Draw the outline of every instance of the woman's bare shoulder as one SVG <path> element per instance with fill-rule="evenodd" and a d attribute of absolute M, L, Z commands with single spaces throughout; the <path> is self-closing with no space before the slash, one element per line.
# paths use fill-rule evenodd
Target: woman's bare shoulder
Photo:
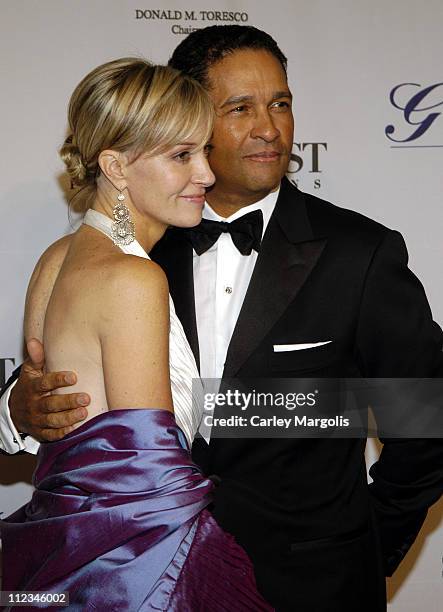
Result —
<path fill-rule="evenodd" d="M 93 311 L 97 314 L 94 318 L 95 326 L 104 354 L 109 355 L 107 349 L 111 350 L 119 345 L 122 357 L 124 345 L 130 347 L 129 352 L 136 358 L 143 357 L 141 364 L 146 362 L 144 351 L 149 347 L 160 347 L 166 342 L 169 334 L 169 291 L 166 276 L 160 266 L 152 261 L 131 255 L 125 255 L 115 260 L 108 282 L 101 282 L 92 302 Z"/>
<path fill-rule="evenodd" d="M 70 234 L 60 238 L 49 246 L 44 252 L 41 256 L 40 261 L 47 264 L 51 263 L 54 264 L 57 262 L 62 262 L 64 259 L 68 251 L 72 241 L 74 234 Z"/>
<path fill-rule="evenodd" d="M 150 302 L 157 300 L 163 301 L 168 298 L 169 293 L 168 282 L 165 274 L 162 268 L 156 263 L 151 260 L 147 260 L 136 256 L 122 254 L 109 260 L 109 282 L 106 283 L 106 291 L 112 296 L 116 297 L 115 303 L 136 302 L 140 302 L 148 298 Z"/>
<path fill-rule="evenodd" d="M 36 265 L 30 279 L 26 296 L 24 327 L 25 339 L 35 337 L 42 340 L 44 315 L 48 303 L 56 280 L 71 244 L 72 234 L 61 238 L 49 246 L 41 256 Z"/>
<path fill-rule="evenodd" d="M 33 289 L 34 285 L 44 282 L 50 282 L 52 278 L 54 281 L 58 274 L 69 249 L 72 239 L 72 234 L 59 239 L 48 247 L 40 257 L 35 267 L 30 279 L 28 291 Z"/>

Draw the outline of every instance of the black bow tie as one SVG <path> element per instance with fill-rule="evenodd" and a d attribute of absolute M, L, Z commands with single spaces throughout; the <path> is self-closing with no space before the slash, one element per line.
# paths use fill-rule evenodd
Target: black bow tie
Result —
<path fill-rule="evenodd" d="M 250 255 L 253 248 L 259 253 L 263 229 L 263 215 L 261 210 L 255 210 L 231 222 L 218 221 L 203 219 L 199 225 L 195 227 L 186 229 L 186 234 L 197 254 L 200 255 L 205 252 L 214 245 L 222 233 L 229 233 L 234 244 L 242 255 Z"/>

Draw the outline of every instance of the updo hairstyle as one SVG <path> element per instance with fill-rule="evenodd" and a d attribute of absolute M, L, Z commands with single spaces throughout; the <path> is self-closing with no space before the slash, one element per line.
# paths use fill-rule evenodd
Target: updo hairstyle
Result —
<path fill-rule="evenodd" d="M 92 71 L 78 84 L 71 97 L 68 110 L 69 134 L 60 151 L 60 155 L 66 166 L 73 187 L 82 188 L 81 192 L 85 197 L 83 208 L 87 209 L 89 198 L 95 193 L 97 176 L 101 173 L 98 163 L 99 154 L 107 148 L 122 152 L 130 152 L 135 160 L 142 153 L 160 154 L 178 144 L 190 139 L 197 129 L 203 129 L 201 147 L 205 144 L 211 136 L 214 113 L 212 103 L 202 86 L 194 80 L 167 66 L 154 65 L 141 58 L 123 58 L 100 65 Z"/>

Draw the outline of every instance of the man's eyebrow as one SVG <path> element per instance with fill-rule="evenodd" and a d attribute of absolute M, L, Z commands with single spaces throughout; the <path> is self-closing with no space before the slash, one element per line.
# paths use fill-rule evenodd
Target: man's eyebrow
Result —
<path fill-rule="evenodd" d="M 235 104 L 240 104 L 252 101 L 254 98 L 254 96 L 248 95 L 241 95 L 237 96 L 233 96 L 229 98 L 222 104 L 220 108 L 223 108 Z M 292 93 L 288 90 L 283 90 L 279 91 L 275 91 L 272 95 L 272 99 L 275 100 L 281 98 L 288 98 L 292 99 Z"/>
<path fill-rule="evenodd" d="M 273 96 L 273 100 L 274 99 L 284 98 L 282 97 L 290 98 L 292 101 L 292 95 L 290 91 L 288 90 L 280 90 L 282 91 L 278 91 L 274 92 Z"/>
<path fill-rule="evenodd" d="M 222 104 L 220 108 L 223 108 L 230 105 L 234 104 L 238 104 L 252 101 L 254 97 L 250 95 L 241 95 L 237 96 L 233 96 L 229 98 Z"/>

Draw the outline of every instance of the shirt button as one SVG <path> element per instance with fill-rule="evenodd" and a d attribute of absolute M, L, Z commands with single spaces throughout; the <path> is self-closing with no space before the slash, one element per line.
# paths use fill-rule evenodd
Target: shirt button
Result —
<path fill-rule="evenodd" d="M 233 291 L 231 286 L 226 286 L 225 289 L 225 293 L 230 294 L 232 294 L 232 290 Z"/>

